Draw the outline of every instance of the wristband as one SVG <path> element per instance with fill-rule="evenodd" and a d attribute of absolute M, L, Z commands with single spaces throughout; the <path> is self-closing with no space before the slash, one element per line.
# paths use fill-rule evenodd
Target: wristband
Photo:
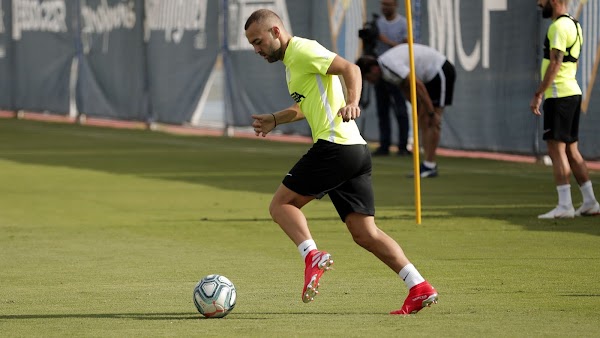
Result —
<path fill-rule="evenodd" d="M 277 123 L 276 118 L 274 114 L 275 113 L 271 113 L 272 117 L 273 115 L 274 121 L 274 129 L 277 125 Z"/>

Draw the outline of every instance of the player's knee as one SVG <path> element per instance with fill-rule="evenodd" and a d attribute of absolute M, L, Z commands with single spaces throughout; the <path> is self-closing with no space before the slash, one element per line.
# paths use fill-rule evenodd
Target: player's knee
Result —
<path fill-rule="evenodd" d="M 279 209 L 280 211 L 280 204 L 275 201 L 277 200 L 273 199 L 270 204 L 269 207 L 269 212 L 273 220 L 276 221 L 276 216 L 278 212 Z"/>
<path fill-rule="evenodd" d="M 377 243 L 377 239 L 378 233 L 376 227 L 370 227 L 363 224 L 353 224 L 347 220 L 347 224 L 350 231 L 353 239 L 355 243 L 366 249 L 370 251 Z"/>
<path fill-rule="evenodd" d="M 362 233 L 352 233 L 352 235 L 354 242 L 365 249 L 372 252 L 372 248 L 375 242 L 375 237 L 373 234 L 366 232 Z"/>

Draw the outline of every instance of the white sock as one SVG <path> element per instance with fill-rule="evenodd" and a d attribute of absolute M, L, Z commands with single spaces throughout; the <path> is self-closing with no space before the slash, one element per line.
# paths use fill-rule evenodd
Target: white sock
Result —
<path fill-rule="evenodd" d="M 307 256 L 309 252 L 317 248 L 316 244 L 313 239 L 309 239 L 302 242 L 298 247 L 298 249 L 303 259 Z"/>
<path fill-rule="evenodd" d="M 436 162 L 423 161 L 423 164 L 428 168 L 432 169 L 436 167 Z"/>
<path fill-rule="evenodd" d="M 403 267 L 399 273 L 400 278 L 404 281 L 409 290 L 414 286 L 421 283 L 425 281 L 425 280 L 420 274 L 413 264 L 409 264 L 404 267 Z"/>
<path fill-rule="evenodd" d="M 595 202 L 596 201 L 591 180 L 588 180 L 588 181 L 581 185 L 580 188 L 583 198 L 583 203 L 586 204 L 591 204 Z"/>
<path fill-rule="evenodd" d="M 569 207 L 572 206 L 572 200 L 571 195 L 570 184 L 566 184 L 557 186 L 556 187 L 558 194 L 559 201 L 558 204 L 565 207 Z"/>

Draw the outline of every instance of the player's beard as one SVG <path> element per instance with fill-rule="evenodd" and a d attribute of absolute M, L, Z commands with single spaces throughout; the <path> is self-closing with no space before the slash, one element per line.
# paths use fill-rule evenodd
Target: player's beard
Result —
<path fill-rule="evenodd" d="M 279 49 L 275 50 L 274 49 L 271 53 L 267 54 L 267 60 L 269 63 L 273 63 L 283 59 L 283 48 L 280 47 Z"/>
<path fill-rule="evenodd" d="M 553 13 L 553 9 L 550 3 L 550 1 L 548 1 L 542 8 L 542 17 L 545 18 L 551 18 Z"/>

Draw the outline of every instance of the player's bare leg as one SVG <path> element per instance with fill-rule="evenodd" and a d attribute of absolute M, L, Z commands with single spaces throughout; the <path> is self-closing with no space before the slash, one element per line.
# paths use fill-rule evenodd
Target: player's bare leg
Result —
<path fill-rule="evenodd" d="M 570 167 L 578 183 L 583 199 L 583 203 L 575 212 L 575 216 L 596 216 L 600 215 L 600 204 L 596 199 L 585 160 L 582 157 L 578 149 L 578 142 L 574 142 L 566 146 L 566 152 Z"/>
<path fill-rule="evenodd" d="M 405 300 L 402 308 L 391 312 L 391 314 L 397 314 L 406 315 L 416 313 L 425 307 L 428 307 L 438 302 L 438 292 L 425 280 L 410 262 L 397 242 L 377 227 L 372 216 L 355 213 L 346 216 L 346 224 L 355 242 L 372 253 L 401 277 L 409 289 L 409 295 Z"/>
<path fill-rule="evenodd" d="M 569 180 L 571 172 L 569 161 L 567 157 L 566 150 L 566 143 L 552 140 L 548 140 L 547 143 L 549 157 L 551 158 L 552 162 L 553 172 L 555 184 L 558 186 L 560 185 L 569 184 L 570 180 Z"/>
<path fill-rule="evenodd" d="M 277 223 L 288 236 L 297 246 L 304 241 L 312 238 L 307 222 L 306 217 L 300 209 L 315 198 L 311 196 L 303 196 L 298 194 L 281 184 L 276 191 L 270 204 L 269 211 L 273 220 Z"/>
<path fill-rule="evenodd" d="M 330 254 L 325 251 L 318 251 L 313 240 L 308 226 L 306 218 L 300 209 L 315 198 L 311 196 L 303 196 L 298 194 L 281 184 L 273 197 L 269 210 L 273 219 L 299 248 L 307 243 L 311 243 L 304 248 L 304 250 L 300 250 L 305 261 L 304 282 L 302 293 L 302 300 L 306 303 L 313 301 L 315 296 L 319 293 L 318 289 L 320 284 L 319 282 L 324 272 L 330 270 L 333 260 Z"/>
<path fill-rule="evenodd" d="M 566 145 L 566 153 L 569 164 L 575 178 L 579 185 L 589 181 L 589 173 L 585 161 L 580 153 L 578 149 L 578 141 L 570 144 Z"/>
<path fill-rule="evenodd" d="M 436 157 L 437 148 L 439 144 L 441 133 L 441 115 L 444 109 L 436 106 L 434 113 L 430 114 L 424 110 L 424 108 L 419 109 L 419 129 L 421 130 L 422 144 L 424 151 L 424 160 L 420 166 L 420 174 L 422 178 L 431 177 L 436 177 L 438 174 L 437 170 Z"/>
<path fill-rule="evenodd" d="M 405 266 L 410 263 L 403 251 L 397 242 L 382 231 L 376 225 L 373 216 L 356 213 L 351 213 L 346 218 L 345 222 L 355 242 L 362 247 L 373 254 L 385 264 L 397 273 Z"/>
<path fill-rule="evenodd" d="M 558 196 L 558 204 L 555 208 L 544 214 L 538 215 L 539 219 L 572 218 L 574 217 L 575 213 L 572 202 L 570 188 L 570 177 L 571 171 L 566 152 L 566 144 L 563 142 L 552 140 L 547 140 L 548 154 L 552 160 L 553 174 Z"/>

